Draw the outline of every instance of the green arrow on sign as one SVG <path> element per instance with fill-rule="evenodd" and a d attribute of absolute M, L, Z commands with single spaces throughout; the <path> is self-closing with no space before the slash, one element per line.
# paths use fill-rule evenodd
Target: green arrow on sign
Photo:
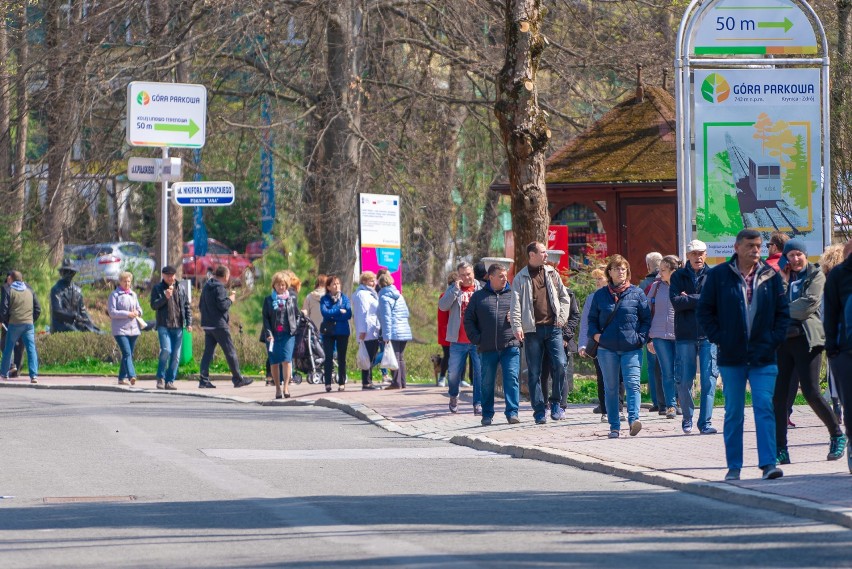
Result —
<path fill-rule="evenodd" d="M 792 28 L 793 24 L 786 16 L 783 22 L 758 22 L 758 28 L 783 28 L 785 33 L 789 31 Z"/>
<path fill-rule="evenodd" d="M 171 124 L 155 123 L 154 126 L 154 130 L 158 131 L 179 132 L 187 132 L 190 139 L 200 130 L 197 124 L 191 119 L 190 119 L 188 124 L 184 125 Z"/>

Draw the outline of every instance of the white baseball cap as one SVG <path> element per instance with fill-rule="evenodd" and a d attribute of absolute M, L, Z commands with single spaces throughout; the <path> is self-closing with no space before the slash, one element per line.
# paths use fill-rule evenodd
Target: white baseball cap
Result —
<path fill-rule="evenodd" d="M 689 253 L 696 251 L 703 252 L 707 250 L 707 246 L 705 242 L 698 240 L 692 240 L 687 244 L 686 248 L 686 252 Z"/>

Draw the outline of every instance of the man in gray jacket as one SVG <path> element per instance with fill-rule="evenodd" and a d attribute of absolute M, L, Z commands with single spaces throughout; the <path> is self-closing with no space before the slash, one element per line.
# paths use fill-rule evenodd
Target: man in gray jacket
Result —
<path fill-rule="evenodd" d="M 557 271 L 547 264 L 547 251 L 545 245 L 539 242 L 534 242 L 527 245 L 528 265 L 518 272 L 512 285 L 511 323 L 515 338 L 524 343 L 528 372 L 528 386 L 536 424 L 546 424 L 546 406 L 542 393 L 540 379 L 543 358 L 546 353 L 550 359 L 553 383 L 549 398 L 552 420 L 564 419 L 564 412 L 560 406 L 566 365 L 561 328 L 568 319 L 570 308 L 570 297 Z"/>
<path fill-rule="evenodd" d="M 510 424 L 518 423 L 519 392 L 520 342 L 515 338 L 508 318 L 512 294 L 507 279 L 507 269 L 504 265 L 495 263 L 488 268 L 486 285 L 474 294 L 464 315 L 464 325 L 468 338 L 476 346 L 482 362 L 482 414 L 481 425 L 486 426 L 491 425 L 494 414 L 494 398 L 496 374 L 498 364 L 502 367 L 503 387 L 505 402 L 505 416 Z"/>
<path fill-rule="evenodd" d="M 460 262 L 457 267 L 459 280 L 448 288 L 439 300 L 439 309 L 449 313 L 446 339 L 450 344 L 450 352 L 448 369 L 449 377 L 449 393 L 450 397 L 449 410 L 453 413 L 458 412 L 458 403 L 459 387 L 464 368 L 466 357 L 470 356 L 473 369 L 472 375 L 474 415 L 482 415 L 481 394 L 481 365 L 480 358 L 475 345 L 471 343 L 462 324 L 464 313 L 473 294 L 481 288 L 480 282 L 475 279 L 473 267 L 469 262 Z"/>

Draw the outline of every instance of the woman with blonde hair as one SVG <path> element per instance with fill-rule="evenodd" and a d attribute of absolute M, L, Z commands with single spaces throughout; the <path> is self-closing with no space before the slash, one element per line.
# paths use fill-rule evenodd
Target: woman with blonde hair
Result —
<path fill-rule="evenodd" d="M 271 375 L 275 386 L 276 392 L 275 399 L 290 398 L 289 387 L 292 371 L 291 365 L 296 334 L 298 315 L 297 299 L 290 291 L 290 280 L 284 271 L 279 271 L 272 276 L 272 293 L 265 298 L 262 310 L 263 322 L 263 328 L 261 332 L 261 339 L 267 343 Z M 284 382 L 282 395 L 281 379 L 282 370 Z"/>
<path fill-rule="evenodd" d="M 393 349 L 398 362 L 398 369 L 392 372 L 392 382 L 385 389 L 404 389 L 406 385 L 406 369 L 404 357 L 404 352 L 407 342 L 413 338 L 409 324 L 409 310 L 405 299 L 395 285 L 393 277 L 389 272 L 378 277 L 379 295 L 379 304 L 377 313 L 381 328 L 382 337 L 386 345 L 385 349 Z"/>
<path fill-rule="evenodd" d="M 608 419 L 610 427 L 609 438 L 618 438 L 620 434 L 620 422 L 618 406 L 619 372 L 623 375 L 626 393 L 627 410 L 631 436 L 637 435 L 642 427 L 639 417 L 640 401 L 640 377 L 643 346 L 646 342 L 651 322 L 651 311 L 646 297 L 643 291 L 630 283 L 630 265 L 624 257 L 617 254 L 610 257 L 606 270 L 608 285 L 595 292 L 588 315 L 589 333 L 598 344 L 598 358 L 603 376 Z"/>
<path fill-rule="evenodd" d="M 136 371 L 134 366 L 133 357 L 136 342 L 142 330 L 137 319 L 142 316 L 143 311 L 132 285 L 133 277 L 132 272 L 120 272 L 118 285 L 110 295 L 108 301 L 108 313 L 110 317 L 112 333 L 121 352 L 121 356 L 118 380 L 118 385 L 136 385 Z"/>
<path fill-rule="evenodd" d="M 352 307 L 355 330 L 358 340 L 364 344 L 371 363 L 372 363 L 378 351 L 380 343 L 380 330 L 377 313 L 378 305 L 378 295 L 375 289 L 376 281 L 376 274 L 370 271 L 364 271 L 360 277 L 360 283 L 352 299 Z M 362 390 L 372 390 L 377 388 L 372 382 L 372 364 L 369 370 L 361 369 Z"/>

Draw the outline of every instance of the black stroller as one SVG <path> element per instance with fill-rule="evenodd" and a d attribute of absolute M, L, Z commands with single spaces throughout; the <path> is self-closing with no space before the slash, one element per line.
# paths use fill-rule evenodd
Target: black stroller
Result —
<path fill-rule="evenodd" d="M 320 338 L 316 327 L 312 321 L 304 315 L 300 315 L 297 326 L 293 358 L 293 379 L 296 384 L 301 383 L 303 373 L 309 384 L 322 384 L 324 380 L 322 369 L 325 357 Z"/>

